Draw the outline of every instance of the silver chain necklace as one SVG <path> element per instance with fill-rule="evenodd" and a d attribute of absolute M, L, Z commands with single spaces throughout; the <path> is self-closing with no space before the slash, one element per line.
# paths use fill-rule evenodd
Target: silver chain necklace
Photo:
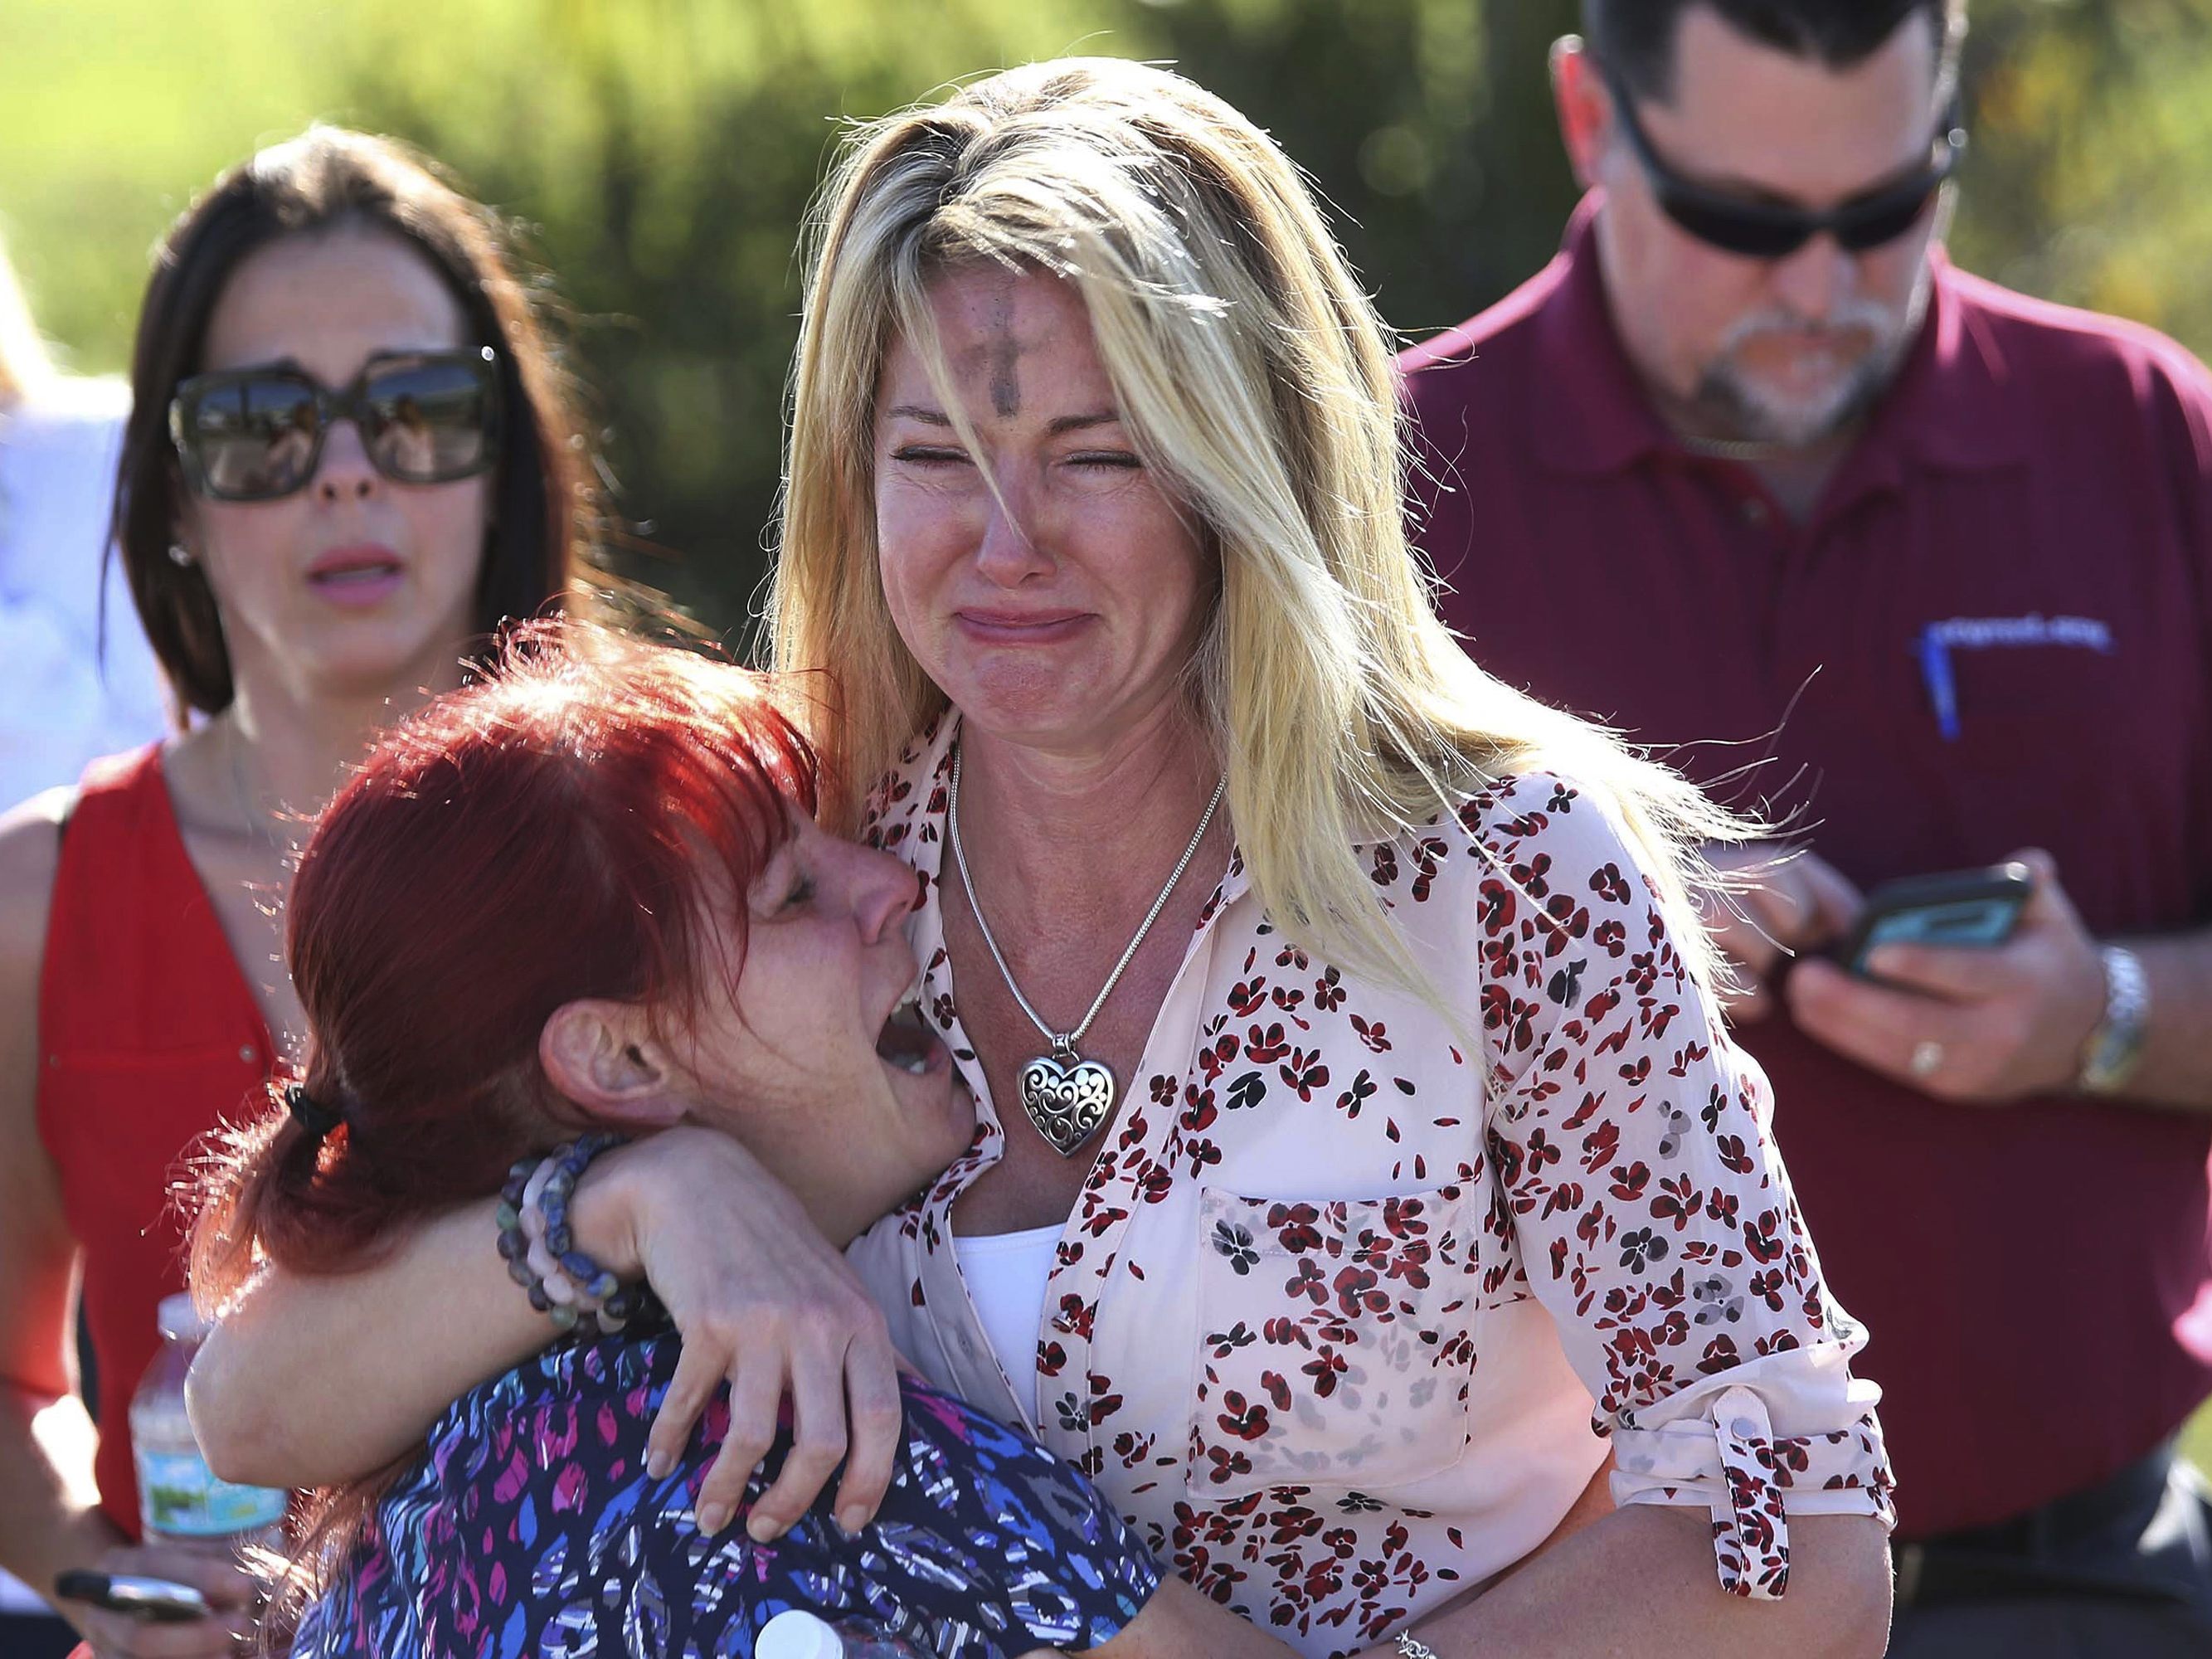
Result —
<path fill-rule="evenodd" d="M 1035 1127 L 1061 1157 L 1068 1157 L 1111 1118 L 1118 1090 L 1117 1079 L 1104 1063 L 1081 1057 L 1075 1046 L 1089 1030 L 1195 856 L 1225 792 L 1226 775 L 1218 783 L 1189 844 L 1080 1022 L 1069 1031 L 1055 1031 L 1024 996 L 991 932 L 965 857 L 958 823 L 962 751 L 954 749 L 947 808 L 948 830 L 956 863 L 981 935 L 1017 1004 L 1051 1044 L 1051 1052 L 1027 1060 L 1019 1075 L 1021 1105 Z"/>
<path fill-rule="evenodd" d="M 249 841 L 261 843 L 282 856 L 291 848 L 270 825 L 273 816 L 262 808 L 258 790 L 249 793 L 243 761 L 244 739 L 234 719 L 225 732 L 234 799 Z"/>

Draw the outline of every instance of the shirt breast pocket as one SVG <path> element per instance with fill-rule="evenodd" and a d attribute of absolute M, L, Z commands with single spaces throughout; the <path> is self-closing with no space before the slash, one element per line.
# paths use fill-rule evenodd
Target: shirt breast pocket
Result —
<path fill-rule="evenodd" d="M 1476 1358 L 1472 1334 L 1480 1212 L 1468 1188 L 1449 1187 L 1365 1200 L 1270 1200 L 1203 1189 L 1198 1289 L 1200 1354 L 1194 1398 L 1188 1483 L 1194 1496 L 1211 1504 L 1279 1485 L 1383 1489 L 1448 1470 L 1463 1456 L 1469 1439 L 1469 1391 Z"/>

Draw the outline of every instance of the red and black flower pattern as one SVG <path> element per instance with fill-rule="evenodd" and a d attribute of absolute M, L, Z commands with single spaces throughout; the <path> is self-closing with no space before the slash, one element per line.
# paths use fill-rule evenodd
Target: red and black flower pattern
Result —
<path fill-rule="evenodd" d="M 975 1143 L 926 1195 L 854 1247 L 904 1348 L 937 1382 L 1036 1430 L 1091 1478 L 1180 1575 L 1313 1656 L 1370 1646 L 1540 1543 L 1612 1450 L 1617 1500 L 1695 1507 L 1712 1516 L 1719 1581 L 1732 1595 L 1777 1597 L 1787 1588 L 1790 1516 L 1826 1511 L 1894 1519 L 1872 1386 L 1849 1375 L 1864 1336 L 1828 1296 L 1773 1142 L 1764 1077 L 1728 1039 L 1615 813 L 1571 779 L 1537 770 L 1502 780 L 1419 832 L 1365 849 L 1367 870 L 1437 995 L 1425 998 L 1313 957 L 1273 926 L 1236 859 L 1206 909 L 1060 1243 L 1033 1358 L 1003 1365 L 981 1334 L 951 1245 L 951 1204 L 1002 1152 L 1005 1137 L 961 1025 L 935 900 L 950 729 L 919 738 L 876 800 L 870 833 L 917 866 L 922 897 L 912 926 L 930 1008 L 979 1104 Z"/>

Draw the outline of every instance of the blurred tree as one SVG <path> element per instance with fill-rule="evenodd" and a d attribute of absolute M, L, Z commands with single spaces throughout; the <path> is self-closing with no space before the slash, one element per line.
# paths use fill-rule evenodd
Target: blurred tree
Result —
<path fill-rule="evenodd" d="M 263 139 L 298 129 L 331 94 L 327 66 L 343 56 L 328 8 L 284 12 L 241 0 L 199 0 L 191 7 L 161 6 L 146 0 L 7 0 L 0 7 L 0 215 L 42 325 L 76 367 L 109 372 L 124 366 L 153 243 L 195 191 Z"/>
<path fill-rule="evenodd" d="M 355 119 L 405 133 L 453 164 L 479 191 L 525 210 L 575 313 L 589 375 L 601 391 L 624 508 L 637 514 L 625 567 L 720 627 L 739 626 L 757 589 L 776 479 L 780 406 L 799 297 L 794 229 L 835 136 L 826 115 L 871 116 L 978 70 L 1070 49 L 1170 60 L 1270 126 L 1316 179 L 1359 267 L 1378 283 L 1386 312 L 1417 332 L 1449 324 L 1540 264 L 1553 246 L 1571 187 L 1550 131 L 1544 52 L 1571 19 L 1573 0 L 1352 0 L 1338 7 L 1251 0 L 1133 5 L 1069 0 L 1055 8 L 974 0 L 929 16 L 823 6 L 797 15 L 763 0 L 661 0 L 617 9 L 580 0 L 510 0 L 487 7 L 465 67 L 438 40 L 394 22 L 390 41 L 356 52 L 343 103 Z"/>
<path fill-rule="evenodd" d="M 844 120 L 890 110 L 953 75 L 1066 50 L 1098 24 L 1097 9 L 1050 0 L 966 0 L 932 10 L 707 0 L 511 0 L 479 8 L 479 31 L 465 66 L 410 21 L 392 21 L 390 49 L 360 55 L 343 103 L 364 124 L 405 133 L 453 165 L 477 192 L 525 211 L 572 312 L 587 378 L 599 392 L 623 508 L 639 516 L 617 540 L 624 568 L 722 629 L 741 626 L 764 568 L 763 538 L 777 486 L 783 393 L 801 292 L 796 228 Z"/>
<path fill-rule="evenodd" d="M 1387 316 L 1413 336 L 1455 322 L 1537 269 L 1553 248 L 1574 193 L 1553 125 L 1544 59 L 1551 40 L 1575 26 L 1577 0 L 963 0 L 924 9 L 861 0 L 449 0 L 450 27 L 428 28 L 420 9 L 348 0 L 281 12 L 242 0 L 203 0 L 187 14 L 140 0 L 9 0 L 0 28 L 0 197 L 46 321 L 94 368 L 121 362 L 149 240 L 216 166 L 315 112 L 409 136 L 448 161 L 476 191 L 526 217 L 577 319 L 574 337 L 609 431 L 621 510 L 634 519 L 629 567 L 719 627 L 739 626 L 757 591 L 775 489 L 782 396 L 799 294 L 795 228 L 838 130 L 983 70 L 1075 50 L 1171 60 L 1267 125 L 1311 173 Z M 1975 0 L 1969 104 L 1974 132 L 1954 240 L 1965 264 L 2033 292 L 2138 317 L 2212 349 L 2212 199 L 2199 187 L 2212 156 L 2212 0 Z"/>
<path fill-rule="evenodd" d="M 2196 0 L 1982 0 L 1968 61 L 1975 140 L 1954 245 L 1964 264 L 2027 292 L 2151 322 L 2204 354 L 2212 354 L 2212 204 L 2203 186 L 2212 173 L 2212 2 Z"/>

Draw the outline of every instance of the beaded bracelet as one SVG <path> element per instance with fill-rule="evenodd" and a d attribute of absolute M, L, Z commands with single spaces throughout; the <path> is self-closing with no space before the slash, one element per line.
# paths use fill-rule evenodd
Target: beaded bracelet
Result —
<path fill-rule="evenodd" d="M 545 1313 L 559 1330 L 588 1339 L 617 1333 L 653 1304 L 650 1291 L 644 1285 L 626 1285 L 575 1246 L 567 1212 L 576 1180 L 594 1158 L 621 1143 L 622 1137 L 595 1131 L 545 1156 L 524 1158 L 511 1167 L 497 1211 L 498 1249 L 511 1278 L 525 1289 L 534 1309 Z"/>

